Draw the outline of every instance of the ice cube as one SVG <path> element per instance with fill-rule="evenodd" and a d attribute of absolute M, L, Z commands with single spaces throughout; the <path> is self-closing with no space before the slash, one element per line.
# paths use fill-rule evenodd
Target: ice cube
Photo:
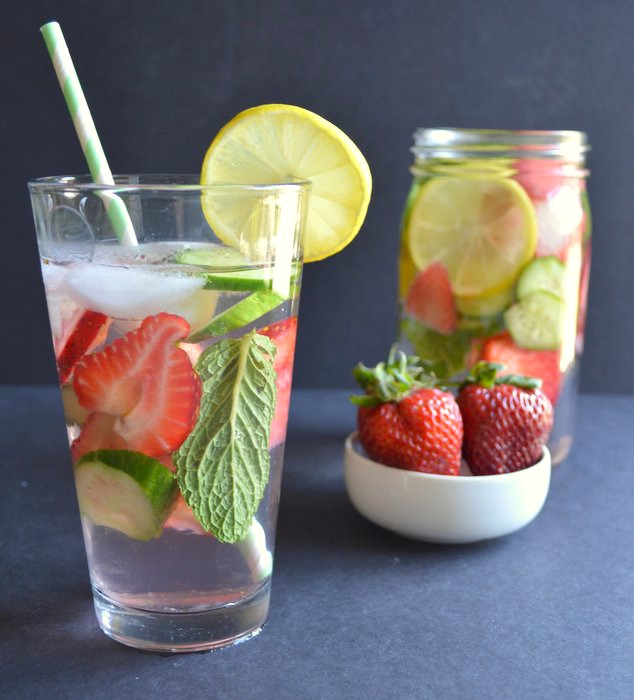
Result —
<path fill-rule="evenodd" d="M 191 276 L 183 275 L 172 269 L 168 270 L 141 269 L 79 263 L 70 266 L 66 282 L 69 290 L 77 301 L 90 309 L 104 314 L 115 319 L 140 319 L 162 312 L 182 314 L 189 300 L 201 290 L 205 281 L 202 276 Z"/>
<path fill-rule="evenodd" d="M 538 227 L 538 255 L 542 256 L 551 255 L 559 255 L 568 245 L 572 241 L 574 234 L 578 231 L 583 218 L 583 210 L 578 189 L 571 186 L 563 186 L 555 193 L 546 199 L 535 204 L 535 210 Z"/>
<path fill-rule="evenodd" d="M 67 286 L 68 269 L 54 264 L 47 264 L 43 262 L 41 266 L 51 330 L 56 358 L 61 353 L 76 323 L 83 313 L 84 309 L 80 302 L 69 294 Z"/>

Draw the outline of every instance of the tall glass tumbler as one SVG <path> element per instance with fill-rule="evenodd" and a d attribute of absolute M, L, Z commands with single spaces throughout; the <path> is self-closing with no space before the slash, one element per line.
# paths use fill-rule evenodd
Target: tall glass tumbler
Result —
<path fill-rule="evenodd" d="M 197 651 L 235 643 L 258 633 L 268 613 L 275 532 L 293 362 L 302 266 L 301 238 L 310 187 L 306 182 L 245 186 L 221 185 L 201 186 L 194 176 L 117 176 L 115 186 L 96 185 L 86 177 L 43 178 L 29 183 L 44 282 L 97 618 L 104 633 L 127 645 L 150 650 L 176 652 Z M 110 208 L 115 200 L 127 208 L 139 245 L 123 245 L 117 238 Z"/>

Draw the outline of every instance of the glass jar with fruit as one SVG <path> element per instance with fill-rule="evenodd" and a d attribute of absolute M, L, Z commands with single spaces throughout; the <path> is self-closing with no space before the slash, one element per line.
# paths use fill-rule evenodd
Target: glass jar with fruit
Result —
<path fill-rule="evenodd" d="M 586 135 L 576 131 L 514 131 L 454 129 L 418 129 L 415 134 L 413 180 L 403 216 L 399 267 L 400 343 L 413 351 L 438 378 L 459 378 L 480 359 L 501 364 L 510 372 L 540 377 L 543 390 L 555 407 L 555 421 L 549 444 L 555 464 L 564 460 L 572 445 L 589 276 L 591 220 L 585 184 Z"/>

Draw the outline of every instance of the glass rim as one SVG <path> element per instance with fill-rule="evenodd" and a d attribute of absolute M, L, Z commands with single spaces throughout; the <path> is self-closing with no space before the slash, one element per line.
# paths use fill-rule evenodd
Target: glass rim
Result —
<path fill-rule="evenodd" d="M 114 185 L 95 183 L 90 174 L 49 176 L 31 179 L 26 183 L 30 192 L 37 193 L 62 191 L 67 192 L 110 192 L 114 193 L 157 192 L 233 192 L 271 194 L 283 191 L 295 191 L 310 190 L 312 182 L 308 180 L 290 178 L 285 181 L 277 183 L 228 183 L 218 182 L 210 184 L 200 184 L 198 174 L 136 173 L 138 174 L 113 174 Z M 144 178 L 146 182 L 133 182 L 139 178 Z"/>
<path fill-rule="evenodd" d="M 419 128 L 413 133 L 414 145 L 411 150 L 416 156 L 453 157 L 481 155 L 499 155 L 533 157 L 567 157 L 581 160 L 590 149 L 586 132 L 571 130 L 530 130 L 480 129 L 445 127 L 432 128 Z"/>

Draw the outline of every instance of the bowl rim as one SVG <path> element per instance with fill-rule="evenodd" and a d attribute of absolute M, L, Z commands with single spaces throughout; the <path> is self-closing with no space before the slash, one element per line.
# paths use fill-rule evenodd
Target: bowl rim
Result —
<path fill-rule="evenodd" d="M 368 463 L 387 473 L 401 475 L 405 474 L 409 478 L 428 481 L 457 482 L 465 483 L 471 481 L 475 483 L 489 483 L 502 480 L 508 482 L 513 479 L 520 480 L 533 471 L 544 467 L 545 463 L 550 464 L 550 454 L 548 448 L 544 445 L 542 456 L 535 464 L 520 470 L 500 474 L 480 475 L 444 475 L 421 472 L 385 465 L 370 458 L 357 448 L 362 448 L 358 435 L 358 431 L 353 431 L 345 439 L 345 450 L 354 454 L 356 458 Z"/>

